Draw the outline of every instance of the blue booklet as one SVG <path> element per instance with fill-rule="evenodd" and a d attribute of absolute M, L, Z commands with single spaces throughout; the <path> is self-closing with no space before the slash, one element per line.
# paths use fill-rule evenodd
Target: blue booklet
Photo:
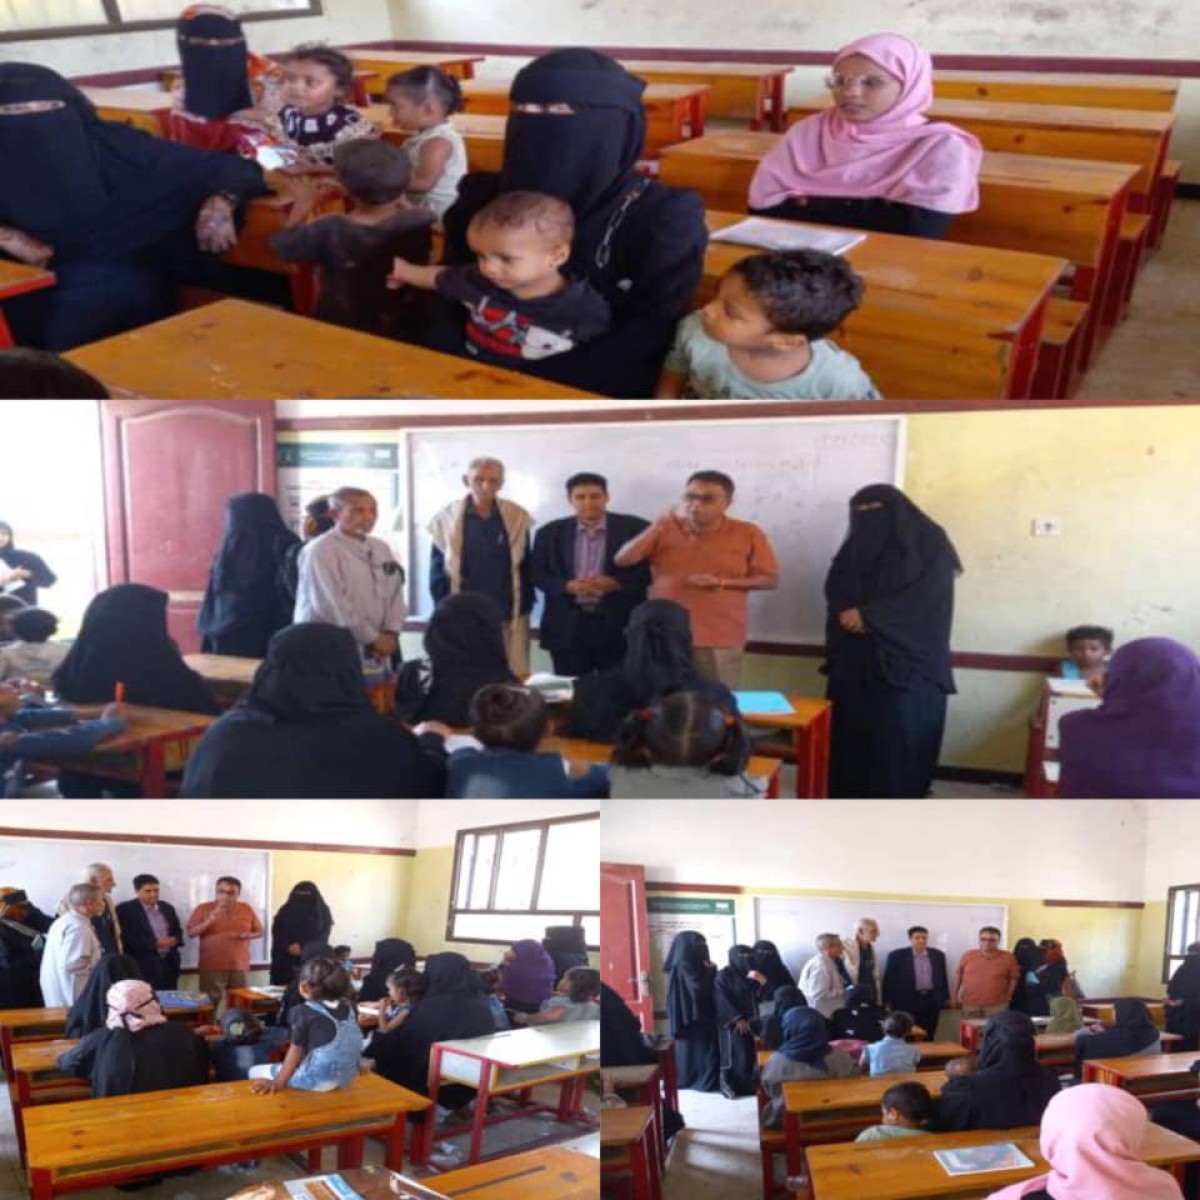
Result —
<path fill-rule="evenodd" d="M 208 1002 L 206 998 L 179 991 L 158 991 L 156 994 L 162 1007 L 179 1008 L 192 1008 L 197 1009 Z"/>
<path fill-rule="evenodd" d="M 773 715 L 790 714 L 795 711 L 784 693 L 769 691 L 735 691 L 733 694 L 737 702 L 740 712 L 747 715 Z"/>

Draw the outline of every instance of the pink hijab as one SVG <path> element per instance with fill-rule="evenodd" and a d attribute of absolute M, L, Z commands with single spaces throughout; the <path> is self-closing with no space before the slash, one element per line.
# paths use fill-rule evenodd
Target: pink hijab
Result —
<path fill-rule="evenodd" d="M 902 83 L 900 95 L 890 110 L 866 122 L 850 121 L 835 106 L 794 124 L 759 164 L 749 190 L 750 208 L 769 208 L 798 195 L 889 199 L 945 213 L 969 212 L 979 207 L 977 179 L 983 152 L 977 138 L 951 124 L 927 121 L 923 114 L 933 102 L 932 67 L 929 53 L 901 34 L 877 34 L 857 40 L 837 51 L 833 67 L 850 55 L 864 55 Z"/>
<path fill-rule="evenodd" d="M 991 1194 L 988 1200 L 1015 1200 L 1043 1188 L 1055 1200 L 1183 1200 L 1179 1186 L 1167 1172 L 1141 1162 L 1138 1156 L 1148 1119 L 1145 1107 L 1126 1091 L 1108 1084 L 1083 1084 L 1063 1090 L 1052 1099 L 1043 1114 L 1040 1139 L 1041 1151 L 1052 1167 L 1052 1172 Z"/>
<path fill-rule="evenodd" d="M 110 1029 L 124 1029 L 134 1034 L 146 1027 L 165 1023 L 166 1018 L 150 984 L 140 980 L 124 980 L 111 985 L 106 996 L 108 1011 L 105 1025 Z"/>

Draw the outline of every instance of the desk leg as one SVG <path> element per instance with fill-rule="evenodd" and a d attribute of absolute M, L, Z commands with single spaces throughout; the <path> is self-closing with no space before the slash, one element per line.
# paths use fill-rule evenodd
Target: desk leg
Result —
<path fill-rule="evenodd" d="M 437 1118 L 436 1111 L 438 1093 L 440 1089 L 440 1076 L 442 1057 L 441 1045 L 435 1043 L 431 1050 L 428 1083 L 428 1095 L 432 1102 L 430 1108 L 425 1111 L 425 1119 L 421 1124 L 417 1134 L 414 1138 L 410 1156 L 414 1165 L 427 1166 L 433 1148 Z"/>
<path fill-rule="evenodd" d="M 309 1149 L 305 1152 L 306 1164 L 306 1169 L 309 1174 L 317 1175 L 322 1173 L 322 1161 L 323 1147 L 317 1146 Z"/>
<path fill-rule="evenodd" d="M 490 1085 L 494 1068 L 491 1062 L 484 1060 L 482 1064 L 480 1085 L 477 1091 L 473 1116 L 471 1138 L 467 1164 L 472 1165 L 480 1161 L 483 1132 L 487 1119 L 487 1113 L 490 1094 Z"/>
<path fill-rule="evenodd" d="M 0 310 L 0 348 L 9 348 L 15 345 L 9 326 L 2 310 Z"/>
<path fill-rule="evenodd" d="M 803 1150 L 800 1141 L 800 1131 L 797 1117 L 791 1113 L 785 1113 L 786 1172 L 788 1177 L 795 1177 L 800 1175 L 802 1170 Z"/>
<path fill-rule="evenodd" d="M 11 1084 L 14 1078 L 10 1065 L 12 1061 L 12 1032 L 10 1027 L 0 1024 L 0 1061 L 3 1065 L 5 1080 Z"/>
<path fill-rule="evenodd" d="M 26 1161 L 26 1147 L 23 1112 L 32 1102 L 32 1079 L 28 1073 L 16 1075 L 16 1095 L 12 1103 L 13 1120 L 17 1139 L 19 1161 L 23 1166 Z"/>
<path fill-rule="evenodd" d="M 663 1073 L 663 1095 L 666 1106 L 674 1111 L 679 1112 L 679 1100 L 677 1078 L 677 1066 L 673 1047 L 667 1054 L 658 1056 Z"/>
<path fill-rule="evenodd" d="M 384 1137 L 384 1164 L 387 1169 L 400 1173 L 403 1169 L 404 1144 L 406 1125 L 406 1118 L 404 1112 L 399 1112 L 391 1131 Z M 428 1111 L 432 1117 L 435 1110 L 431 1107 Z"/>
<path fill-rule="evenodd" d="M 166 799 L 166 741 L 159 739 L 148 743 L 143 750 L 142 793 L 144 799 Z"/>
<path fill-rule="evenodd" d="M 755 106 L 755 116 L 750 123 L 750 130 L 755 131 L 763 130 L 764 122 L 767 118 L 767 113 L 769 89 L 767 80 L 761 77 L 757 81 L 757 92 Z"/>
<path fill-rule="evenodd" d="M 827 799 L 829 790 L 829 749 L 831 729 L 831 708 L 827 708 L 816 718 L 806 726 L 798 726 L 794 733 L 793 747 L 797 773 L 797 799 Z"/>
<path fill-rule="evenodd" d="M 662 1191 L 655 1174 L 652 1157 L 648 1151 L 647 1143 L 649 1130 L 649 1125 L 641 1137 L 630 1145 L 630 1160 L 633 1178 L 633 1200 L 659 1200 Z"/>
<path fill-rule="evenodd" d="M 769 82 L 771 110 L 770 127 L 773 132 L 782 132 L 786 125 L 786 112 L 784 104 L 785 76 L 781 75 L 774 75 Z"/>
<path fill-rule="evenodd" d="M 34 1168 L 29 1171 L 30 1179 L 30 1200 L 52 1200 L 55 1194 L 51 1170 L 40 1168 Z"/>
<path fill-rule="evenodd" d="M 364 1138 L 362 1134 L 342 1139 L 337 1146 L 337 1165 L 339 1170 L 346 1170 L 361 1167 L 364 1153 Z"/>
<path fill-rule="evenodd" d="M 556 1115 L 559 1122 L 563 1123 L 569 1121 L 575 1109 L 576 1085 L 578 1081 L 574 1078 L 569 1078 L 561 1081 L 559 1102 Z"/>

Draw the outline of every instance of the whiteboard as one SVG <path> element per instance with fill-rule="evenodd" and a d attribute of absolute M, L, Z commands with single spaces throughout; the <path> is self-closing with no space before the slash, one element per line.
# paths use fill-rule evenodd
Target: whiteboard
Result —
<path fill-rule="evenodd" d="M 733 477 L 736 489 L 729 515 L 759 524 L 768 535 L 782 568 L 778 591 L 750 594 L 750 639 L 781 642 L 824 642 L 824 579 L 830 562 L 846 533 L 849 498 L 858 488 L 877 481 L 902 485 L 904 418 L 767 418 L 761 419 L 645 422 L 637 425 L 616 422 L 482 429 L 413 430 L 407 434 L 406 479 L 409 520 L 406 562 L 410 576 L 412 614 L 418 618 L 430 615 L 428 523 L 438 510 L 463 495 L 462 477 L 470 460 L 484 455 L 501 459 L 507 468 L 503 495 L 529 510 L 539 524 L 572 514 L 563 492 L 566 479 L 578 471 L 594 471 L 608 477 L 612 510 L 653 519 L 680 501 L 687 475 L 699 469 L 717 469 Z"/>
<path fill-rule="evenodd" d="M 160 898 L 174 906 L 183 927 L 197 904 L 214 899 L 216 878 L 227 874 L 242 880 L 241 900 L 254 908 L 264 926 L 264 937 L 250 943 L 251 962 L 261 962 L 269 960 L 270 851 L 265 850 L 109 841 L 88 841 L 7 837 L 0 840 L 0 880 L 11 886 L 24 888 L 35 906 L 53 916 L 60 900 L 73 884 L 84 881 L 83 868 L 93 862 L 105 862 L 112 868 L 117 883 L 112 896 L 117 904 L 135 897 L 132 881 L 135 875 L 149 873 L 160 880 Z M 182 950 L 182 966 L 186 968 L 197 966 L 198 940 L 186 937 Z"/>
<path fill-rule="evenodd" d="M 995 904 L 958 904 L 931 902 L 800 896 L 767 896 L 754 898 L 756 939 L 775 941 L 785 965 L 798 977 L 802 965 L 816 953 L 815 938 L 825 932 L 851 937 L 861 917 L 875 918 L 881 931 L 874 947 L 882 968 L 890 951 L 908 946 L 906 930 L 915 924 L 929 928 L 929 945 L 945 953 L 951 982 L 959 959 L 966 950 L 978 948 L 978 930 L 985 925 L 994 925 L 1002 931 L 1002 945 L 1006 946 L 1008 906 Z"/>

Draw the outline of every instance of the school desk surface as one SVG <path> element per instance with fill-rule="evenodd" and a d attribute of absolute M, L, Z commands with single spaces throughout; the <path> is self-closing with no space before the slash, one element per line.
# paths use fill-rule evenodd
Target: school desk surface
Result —
<path fill-rule="evenodd" d="M 706 101 L 709 114 L 715 117 L 749 120 L 751 130 L 765 125 L 774 130 L 783 129 L 785 116 L 784 97 L 786 77 L 793 69 L 790 65 L 723 62 L 718 63 L 620 60 L 626 70 L 649 83 L 705 83 L 710 89 Z"/>
<path fill-rule="evenodd" d="M 1084 1082 L 1106 1083 L 1121 1087 L 1137 1095 L 1184 1092 L 1190 1095 L 1200 1094 L 1200 1074 L 1197 1069 L 1198 1057 L 1195 1051 L 1149 1055 L 1140 1055 L 1118 1058 L 1085 1060 L 1082 1065 L 1082 1077 Z"/>
<path fill-rule="evenodd" d="M 1030 103 L 1139 109 L 1150 111 L 1170 111 L 1175 105 L 1180 86 L 1179 78 L 1153 76 L 966 70 L 934 71 L 934 95 L 939 99 L 973 99 Z"/>
<path fill-rule="evenodd" d="M 517 373 L 316 321 L 240 300 L 226 299 L 70 352 L 66 357 L 96 376 L 118 394 L 161 399 L 268 399 L 372 397 L 438 398 L 593 399 L 590 394 Z"/>

